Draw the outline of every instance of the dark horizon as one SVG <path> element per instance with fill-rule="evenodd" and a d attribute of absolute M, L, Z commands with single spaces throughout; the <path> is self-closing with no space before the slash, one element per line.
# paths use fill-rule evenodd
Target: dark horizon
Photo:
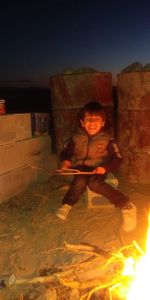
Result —
<path fill-rule="evenodd" d="M 31 0 L 30 3 L 14 1 L 11 2 L 3 1 L 1 8 L 0 28 L 1 32 L 1 48 L 0 63 L 1 67 L 0 80 L 0 85 L 17 85 L 47 87 L 49 86 L 49 78 L 58 74 L 62 74 L 65 69 L 93 68 L 99 72 L 111 72 L 115 81 L 116 76 L 127 66 L 134 62 L 138 62 L 144 65 L 150 62 L 150 47 L 149 30 L 150 20 L 149 16 L 150 6 L 150 2 L 146 0 L 140 1 L 131 0 L 121 1 L 117 0 L 113 1 L 85 0 L 52 0 L 45 2 L 39 2 Z"/>
<path fill-rule="evenodd" d="M 13 87 L 9 86 L 11 87 L 0 87 L 0 99 L 5 99 L 6 113 L 14 113 L 43 112 L 51 112 L 51 102 L 50 89 L 48 88 L 34 87 Z"/>

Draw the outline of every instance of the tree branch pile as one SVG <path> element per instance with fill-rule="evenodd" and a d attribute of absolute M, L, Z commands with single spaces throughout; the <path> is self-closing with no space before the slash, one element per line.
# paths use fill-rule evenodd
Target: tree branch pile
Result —
<path fill-rule="evenodd" d="M 129 276 L 123 276 L 122 273 L 127 259 L 130 255 L 136 260 L 138 256 L 142 254 L 142 251 L 139 247 L 135 241 L 130 245 L 124 246 L 116 252 L 106 251 L 94 246 L 88 245 L 74 245 L 65 243 L 61 250 L 65 251 L 83 253 L 89 254 L 89 258 L 79 263 L 69 265 L 58 268 L 53 267 L 49 269 L 46 276 L 40 276 L 32 278 L 24 279 L 17 279 L 16 284 L 21 284 L 50 283 L 54 282 L 62 286 L 68 287 L 71 289 L 78 289 L 80 292 L 80 300 L 90 300 L 93 294 L 99 292 L 99 296 L 103 294 L 103 297 L 98 299 L 105 299 L 110 300 L 114 299 L 112 295 L 114 289 L 123 286 L 124 288 L 128 286 L 131 279 Z M 119 294 L 116 299 L 125 299 L 123 298 L 119 298 Z"/>

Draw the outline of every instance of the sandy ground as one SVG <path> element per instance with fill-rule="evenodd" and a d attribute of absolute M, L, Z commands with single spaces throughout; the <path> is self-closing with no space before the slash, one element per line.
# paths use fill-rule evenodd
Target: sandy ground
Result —
<path fill-rule="evenodd" d="M 131 243 L 135 240 L 144 248 L 147 231 L 147 218 L 150 201 L 150 185 L 131 185 L 126 185 L 120 181 L 119 189 L 130 195 L 133 201 L 137 205 L 138 217 L 138 221 L 137 228 L 132 232 L 128 234 L 120 231 L 120 227 L 122 220 L 121 210 L 108 205 L 104 209 L 103 207 L 88 209 L 86 195 L 82 196 L 79 203 L 73 207 L 66 221 L 61 221 L 55 216 L 55 212 L 60 205 L 62 197 L 66 191 L 69 181 L 60 176 L 55 176 L 50 178 L 47 182 L 38 184 L 19 194 L 6 203 L 1 204 L 0 209 L 0 277 L 1 282 L 0 291 L 0 300 L 61 300 L 79 300 L 81 295 L 77 289 L 72 290 L 67 287 L 60 287 L 53 282 L 44 284 L 30 284 L 29 280 L 38 276 L 49 275 L 66 266 L 79 263 L 83 261 L 88 257 L 88 253 L 75 252 L 71 252 L 65 249 L 64 243 L 75 245 L 91 245 L 105 251 L 115 251 L 124 245 Z M 8 288 L 3 286 L 3 282 L 6 283 L 5 274 L 7 279 L 11 273 L 15 274 L 16 281 L 13 286 Z M 22 284 L 18 284 L 21 279 L 26 281 Z"/>

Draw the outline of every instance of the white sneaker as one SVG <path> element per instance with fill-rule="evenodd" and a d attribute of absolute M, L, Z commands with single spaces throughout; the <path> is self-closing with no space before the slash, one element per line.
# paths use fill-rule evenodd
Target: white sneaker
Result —
<path fill-rule="evenodd" d="M 57 217 L 63 220 L 65 220 L 67 218 L 68 214 L 72 207 L 73 206 L 67 205 L 69 204 L 64 204 L 62 207 L 57 210 L 56 215 Z"/>
<path fill-rule="evenodd" d="M 137 224 L 137 210 L 135 205 L 131 202 L 130 202 L 122 208 L 123 220 L 122 229 L 127 232 L 134 230 Z"/>

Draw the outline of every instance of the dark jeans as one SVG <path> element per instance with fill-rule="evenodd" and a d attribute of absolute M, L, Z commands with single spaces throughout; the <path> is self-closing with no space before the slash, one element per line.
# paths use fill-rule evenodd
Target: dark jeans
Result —
<path fill-rule="evenodd" d="M 62 201 L 62 204 L 67 204 L 71 206 L 78 202 L 80 195 L 86 190 L 87 186 L 93 191 L 105 197 L 113 204 L 118 207 L 122 208 L 129 200 L 129 198 L 114 188 L 109 184 L 105 182 L 105 180 L 106 176 L 98 174 L 94 174 L 92 175 L 76 175 L 71 183 L 68 191 Z"/>

